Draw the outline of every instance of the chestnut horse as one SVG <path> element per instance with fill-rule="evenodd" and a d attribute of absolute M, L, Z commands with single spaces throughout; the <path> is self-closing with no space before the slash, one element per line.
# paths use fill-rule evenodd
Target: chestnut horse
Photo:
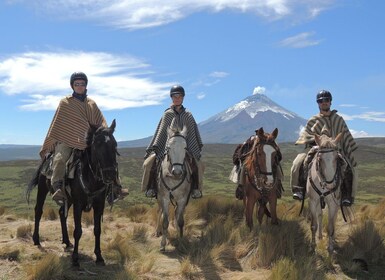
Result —
<path fill-rule="evenodd" d="M 272 218 L 272 224 L 278 224 L 278 220 L 276 210 L 278 194 L 280 191 L 280 180 L 277 179 L 277 172 L 281 172 L 279 162 L 281 159 L 281 154 L 278 146 L 275 140 L 278 135 L 278 130 L 276 127 L 271 134 L 264 132 L 263 128 L 261 128 L 256 131 L 256 136 L 251 140 L 253 141 L 251 149 L 247 154 L 243 162 L 244 176 L 243 184 L 244 195 L 243 200 L 245 208 L 245 213 L 247 226 L 252 230 L 253 226 L 253 213 L 255 204 L 258 200 L 259 206 L 256 214 L 259 224 L 261 224 L 263 219 L 264 214 Z M 267 207 L 267 202 L 269 204 L 270 212 Z"/>

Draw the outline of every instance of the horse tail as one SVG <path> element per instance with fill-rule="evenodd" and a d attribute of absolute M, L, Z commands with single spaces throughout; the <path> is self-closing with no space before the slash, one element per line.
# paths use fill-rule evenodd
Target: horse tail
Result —
<path fill-rule="evenodd" d="M 26 190 L 26 200 L 29 206 L 30 196 L 30 195 L 33 189 L 38 185 L 39 177 L 43 164 L 45 160 L 44 160 L 39 164 L 38 168 L 35 171 L 32 176 L 32 178 L 28 184 Z"/>

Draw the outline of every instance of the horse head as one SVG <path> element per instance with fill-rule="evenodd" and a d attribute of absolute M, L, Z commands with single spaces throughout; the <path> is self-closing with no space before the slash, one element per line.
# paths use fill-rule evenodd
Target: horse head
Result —
<path fill-rule="evenodd" d="M 320 135 L 314 134 L 315 141 L 318 146 L 318 150 L 315 158 L 319 177 L 322 185 L 330 189 L 334 187 L 338 182 L 339 170 L 339 164 L 338 143 L 342 138 L 343 134 L 341 133 L 334 139 L 325 134 Z"/>
<path fill-rule="evenodd" d="M 115 118 L 110 127 L 105 127 L 101 126 L 99 127 L 91 126 L 87 138 L 87 143 L 89 151 L 90 159 L 89 157 L 90 164 L 95 176 L 99 180 L 106 184 L 109 184 L 115 181 L 117 177 L 117 143 L 113 134 L 115 130 L 116 124 Z"/>
<path fill-rule="evenodd" d="M 257 137 L 254 138 L 254 143 L 249 157 L 245 161 L 245 165 L 251 178 L 255 178 L 258 187 L 273 186 L 275 180 L 274 179 L 275 171 L 281 158 L 281 154 L 278 146 L 275 141 L 278 135 L 278 130 L 279 129 L 275 128 L 272 133 L 266 133 L 262 127 L 256 131 Z"/>
<path fill-rule="evenodd" d="M 171 175 L 178 178 L 182 176 L 185 172 L 184 168 L 184 164 L 186 152 L 187 142 L 186 144 L 187 128 L 185 125 L 181 131 L 179 127 L 168 127 L 168 138 L 166 146 L 166 154 L 167 160 L 170 165 L 169 171 Z"/>

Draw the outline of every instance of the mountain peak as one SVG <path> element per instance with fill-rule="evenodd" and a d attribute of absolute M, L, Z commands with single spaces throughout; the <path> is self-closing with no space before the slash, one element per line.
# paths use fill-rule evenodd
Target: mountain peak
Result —
<path fill-rule="evenodd" d="M 300 117 L 296 114 L 284 108 L 273 101 L 265 95 L 263 90 L 254 91 L 253 95 L 251 95 L 225 110 L 213 116 L 199 125 L 204 142 L 231 143 L 242 143 L 256 128 L 263 127 L 267 131 L 271 131 L 275 128 L 279 128 L 280 140 L 287 141 L 293 141 L 297 139 L 301 128 L 306 124 L 306 120 Z"/>

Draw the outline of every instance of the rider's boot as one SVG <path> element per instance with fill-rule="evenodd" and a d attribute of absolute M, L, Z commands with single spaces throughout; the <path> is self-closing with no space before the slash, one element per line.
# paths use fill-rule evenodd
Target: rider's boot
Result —
<path fill-rule="evenodd" d="M 107 202 L 111 205 L 119 200 L 125 199 L 124 198 L 128 195 L 129 195 L 128 189 L 124 189 L 120 184 L 117 183 L 113 185 L 111 190 L 107 195 Z"/>
<path fill-rule="evenodd" d="M 302 201 L 304 198 L 304 188 L 299 186 L 292 186 L 293 198 L 293 199 Z"/>
<path fill-rule="evenodd" d="M 63 182 L 64 181 L 60 180 L 56 182 L 55 181 L 52 185 L 52 189 L 53 187 L 54 192 L 52 196 L 52 198 L 59 206 L 63 206 L 65 202 L 66 198 L 65 191 L 64 193 L 63 186 Z"/>

